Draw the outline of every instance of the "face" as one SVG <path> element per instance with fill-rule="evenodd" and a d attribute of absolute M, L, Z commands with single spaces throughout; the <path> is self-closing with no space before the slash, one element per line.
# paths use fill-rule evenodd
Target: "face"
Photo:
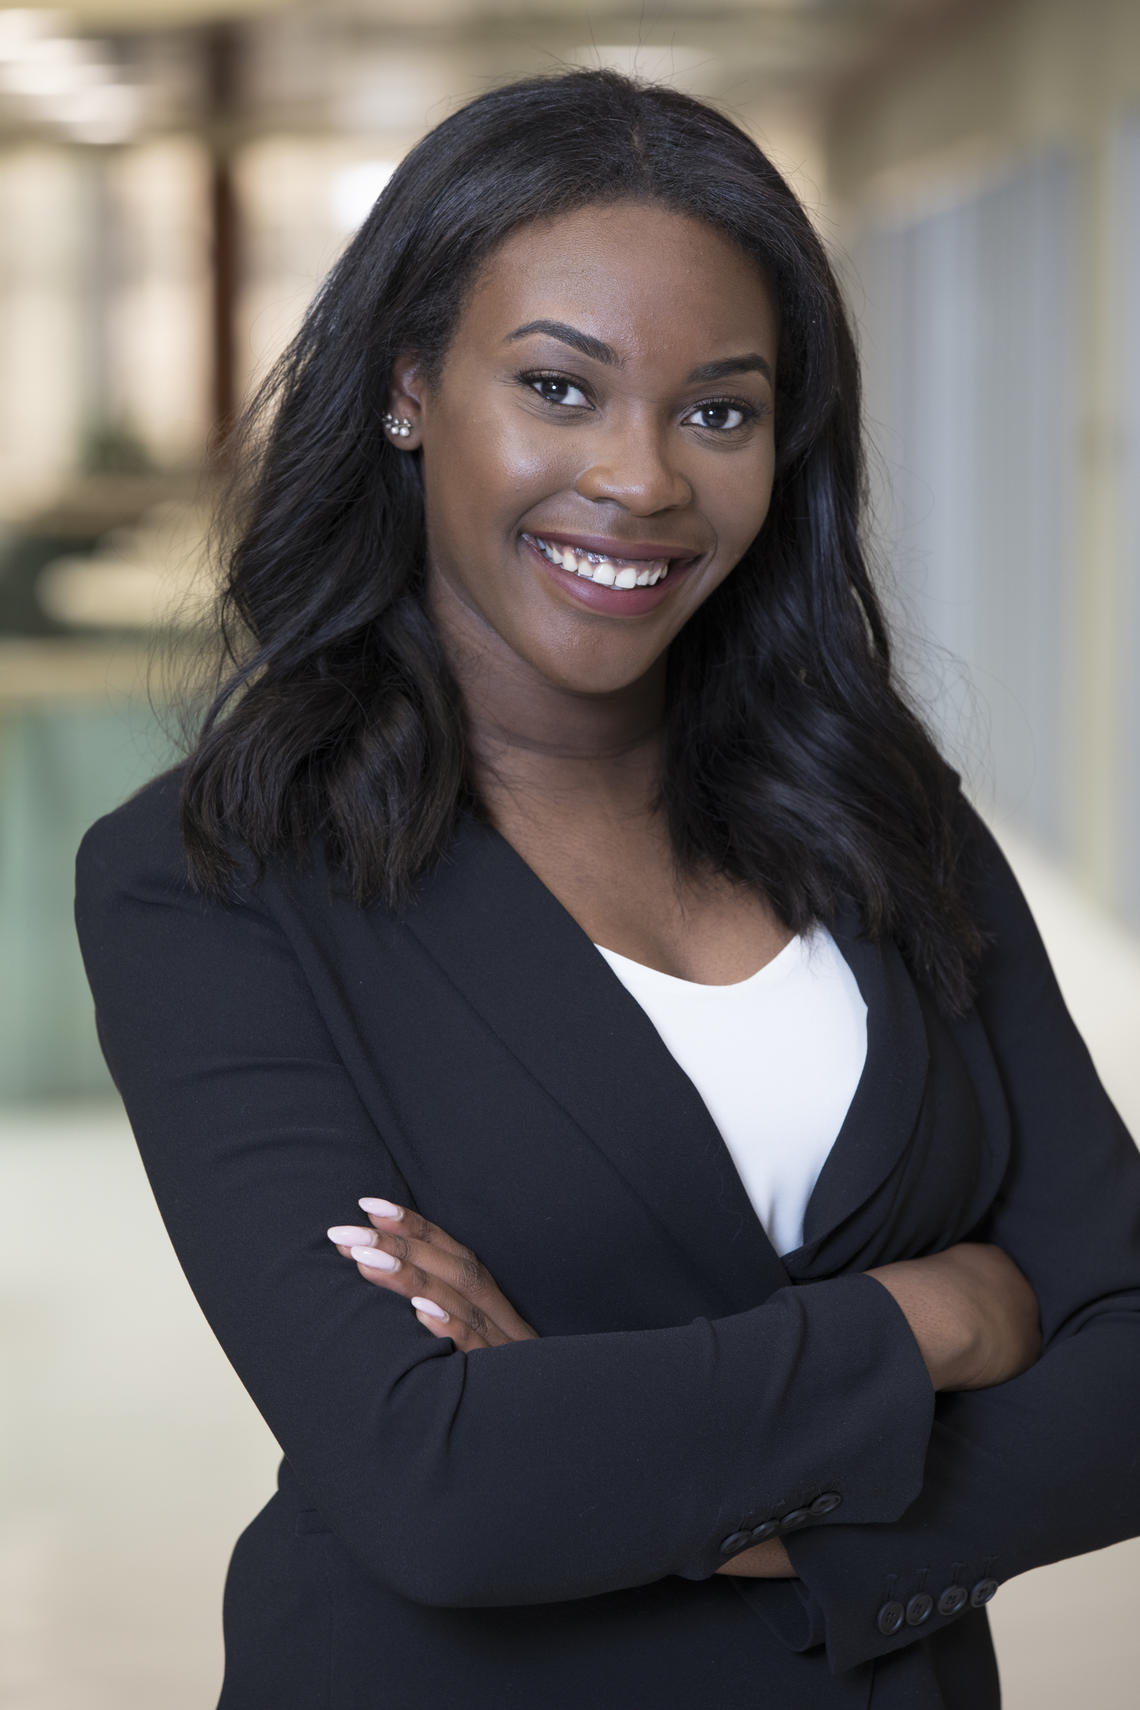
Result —
<path fill-rule="evenodd" d="M 671 639 L 735 566 L 763 524 L 770 498 L 774 459 L 773 411 L 778 329 L 774 299 L 754 263 L 709 226 L 655 206 L 622 204 L 588 208 L 518 229 L 493 254 L 475 282 L 435 386 L 427 386 L 412 356 L 395 364 L 390 409 L 414 424 L 397 446 L 422 449 L 430 598 L 445 633 L 472 643 L 483 665 L 497 661 L 551 687 L 602 695 L 630 687 L 662 662 Z"/>

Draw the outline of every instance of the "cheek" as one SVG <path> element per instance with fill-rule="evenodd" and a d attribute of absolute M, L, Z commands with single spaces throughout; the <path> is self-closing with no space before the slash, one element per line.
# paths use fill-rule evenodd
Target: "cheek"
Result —
<path fill-rule="evenodd" d="M 542 434 L 538 425 L 510 407 L 447 423 L 447 433 L 440 437 L 449 449 L 435 473 L 438 497 L 450 515 L 461 510 L 470 517 L 479 513 L 489 520 L 501 516 L 511 519 L 537 500 L 573 484 L 574 474 L 568 436 Z"/>
<path fill-rule="evenodd" d="M 489 426 L 485 449 L 486 461 L 494 466 L 496 487 L 509 508 L 513 499 L 516 512 L 535 499 L 574 487 L 575 471 L 571 434 L 542 433 L 536 423 L 518 417 L 516 413 L 509 421 Z"/>

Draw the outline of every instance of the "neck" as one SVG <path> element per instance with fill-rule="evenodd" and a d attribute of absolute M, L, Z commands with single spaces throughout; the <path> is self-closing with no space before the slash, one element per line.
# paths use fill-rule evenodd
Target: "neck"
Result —
<path fill-rule="evenodd" d="M 463 621 L 446 600 L 435 600 L 433 614 L 462 697 L 476 786 L 492 814 L 508 799 L 518 806 L 586 811 L 592 806 L 614 808 L 624 814 L 650 810 L 659 779 L 665 703 L 665 659 L 661 657 L 641 679 L 611 691 L 588 693 L 554 683 L 521 658 L 492 630 Z"/>

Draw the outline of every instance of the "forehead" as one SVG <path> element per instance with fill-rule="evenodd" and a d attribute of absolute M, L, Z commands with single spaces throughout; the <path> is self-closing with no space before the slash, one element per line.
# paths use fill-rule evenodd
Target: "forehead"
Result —
<path fill-rule="evenodd" d="M 693 217 L 652 205 L 622 203 L 588 207 L 522 226 L 508 236 L 480 268 L 457 332 L 460 340 L 499 343 L 517 326 L 539 318 L 563 320 L 606 341 L 627 356 L 673 353 L 686 365 L 695 350 L 708 357 L 758 347 L 774 361 L 778 319 L 773 295 L 757 264 L 719 231 Z"/>

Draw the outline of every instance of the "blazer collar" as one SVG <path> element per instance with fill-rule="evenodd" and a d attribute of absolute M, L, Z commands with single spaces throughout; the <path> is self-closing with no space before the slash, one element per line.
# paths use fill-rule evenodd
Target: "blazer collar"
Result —
<path fill-rule="evenodd" d="M 826 1234 L 866 1199 L 890 1169 L 912 1128 L 925 1080 L 926 1044 L 917 998 L 901 963 L 858 937 L 854 908 L 832 930 L 860 985 L 868 1010 L 868 1057 L 858 1090 L 809 1203 L 803 1247 L 782 1264 L 755 1213 L 735 1165 L 697 1090 L 663 1043 L 649 1019 L 572 917 L 507 841 L 494 829 L 468 818 L 463 824 L 447 858 L 423 886 L 402 921 L 519 1061 L 534 1075 L 653 1211 L 703 1289 L 719 1288 L 725 1313 L 747 1309 L 789 1280 L 789 1270 L 805 1271 Z"/>

